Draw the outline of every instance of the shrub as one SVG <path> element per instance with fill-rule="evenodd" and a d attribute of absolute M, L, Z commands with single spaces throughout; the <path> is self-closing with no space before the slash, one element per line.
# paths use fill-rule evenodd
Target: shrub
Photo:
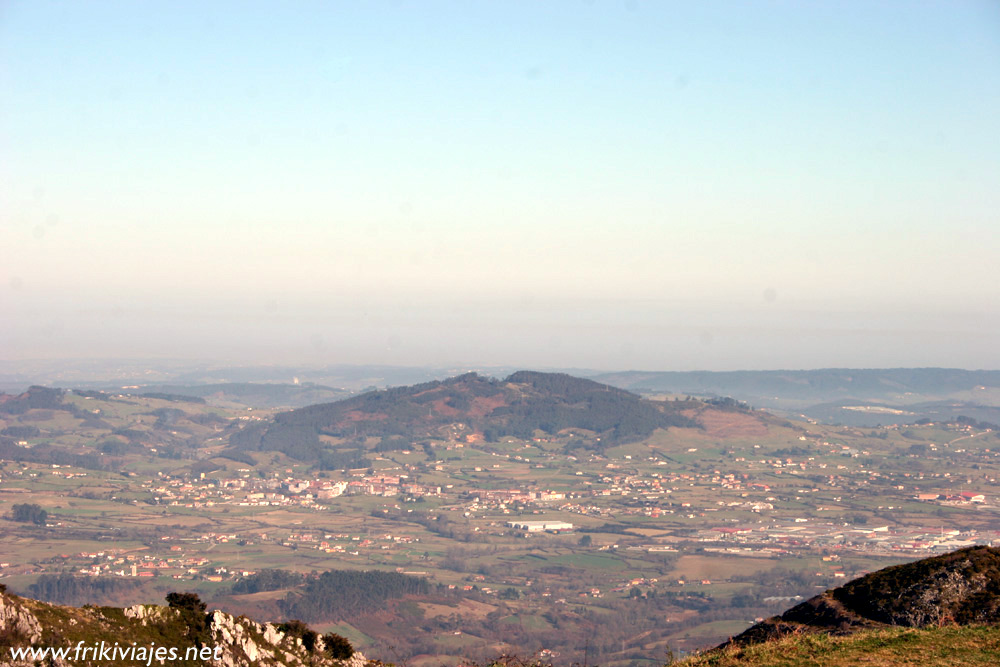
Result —
<path fill-rule="evenodd" d="M 323 638 L 327 653 L 335 660 L 345 660 L 350 658 L 354 654 L 354 649 L 348 640 L 342 636 L 335 633 L 327 633 Z"/>

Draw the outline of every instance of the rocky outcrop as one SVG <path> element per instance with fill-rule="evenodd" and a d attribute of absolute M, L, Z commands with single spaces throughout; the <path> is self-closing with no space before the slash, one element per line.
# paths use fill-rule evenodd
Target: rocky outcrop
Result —
<path fill-rule="evenodd" d="M 364 655 L 356 652 L 347 660 L 333 660 L 322 638 L 300 625 L 297 630 L 284 631 L 276 624 L 262 624 L 242 616 L 237 617 L 217 610 L 198 617 L 206 621 L 200 639 L 194 638 L 183 611 L 176 608 L 151 605 L 135 605 L 123 609 L 94 607 L 76 608 L 48 604 L 5 593 L 0 594 L 0 667 L 28 667 L 40 662 L 58 667 L 105 664 L 106 660 L 77 660 L 78 656 L 56 657 L 49 655 L 39 662 L 38 656 L 15 659 L 10 648 L 32 647 L 39 649 L 97 645 L 102 641 L 108 644 L 116 642 L 123 646 L 175 646 L 180 652 L 199 645 L 209 648 L 213 657 L 200 663 L 219 667 L 365 667 L 368 662 Z M 129 661 L 113 660 L 114 664 L 128 665 Z M 135 660 L 134 664 L 145 664 L 145 660 Z"/>
<path fill-rule="evenodd" d="M 42 627 L 37 618 L 27 609 L 16 603 L 16 599 L 0 593 L 0 632 L 7 641 L 13 641 L 20 640 L 27 643 L 36 643 L 42 638 Z"/>
<path fill-rule="evenodd" d="M 123 609 L 125 617 L 138 620 L 143 626 L 147 625 L 151 622 L 162 621 L 165 617 L 166 608 L 155 605 L 145 605 L 139 604 Z"/>

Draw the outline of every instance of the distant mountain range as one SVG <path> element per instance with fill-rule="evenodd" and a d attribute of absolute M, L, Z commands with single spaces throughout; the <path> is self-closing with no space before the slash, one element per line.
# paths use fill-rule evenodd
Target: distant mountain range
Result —
<path fill-rule="evenodd" d="M 710 372 L 652 372 L 634 371 L 598 374 L 593 379 L 643 394 L 676 394 L 698 396 L 730 396 L 758 407 L 791 415 L 800 415 L 823 422 L 859 426 L 915 422 L 921 419 L 942 420 L 962 415 L 994 423 L 1000 422 L 1000 371 L 929 368 L 911 369 L 840 369 Z"/>
<path fill-rule="evenodd" d="M 635 391 L 689 393 L 700 395 L 712 394 L 737 397 L 742 399 L 800 401 L 804 404 L 847 398 L 871 400 L 905 400 L 913 396 L 942 399 L 957 393 L 989 388 L 1000 389 L 1000 371 L 932 368 L 910 369 L 834 369 L 712 372 L 704 371 L 678 372 L 653 372 L 633 371 L 599 374 L 591 379 Z"/>
<path fill-rule="evenodd" d="M 915 422 L 921 419 L 939 421 L 964 415 L 982 422 L 1000 423 L 1000 371 L 932 368 L 903 368 L 895 369 L 817 369 L 813 370 L 652 372 L 646 371 L 603 372 L 577 369 L 558 370 L 642 395 L 669 394 L 700 397 L 729 397 L 787 416 L 801 416 L 821 422 L 857 426 Z M 515 369 L 499 367 L 460 368 L 371 365 L 212 367 L 189 362 L 137 361 L 103 362 L 26 363 L 0 362 L 0 391 L 18 394 L 32 384 L 103 390 L 110 393 L 165 394 L 203 398 L 208 403 L 225 407 L 296 408 L 335 400 L 371 390 L 439 381 L 471 371 L 487 377 L 508 377 Z"/>
<path fill-rule="evenodd" d="M 983 422 L 1000 423 L 1000 371 L 932 369 L 838 369 L 791 371 L 679 372 L 650 373 L 638 371 L 592 375 L 589 379 L 647 396 L 658 394 L 689 395 L 702 398 L 729 397 L 788 416 L 799 416 L 825 423 L 867 427 L 896 423 L 913 423 L 922 419 L 942 421 L 964 416 Z M 147 384 L 132 392 L 198 397 L 212 404 L 229 407 L 244 406 L 258 408 L 296 408 L 342 399 L 357 393 L 357 383 L 364 378 L 378 380 L 372 373 L 376 370 L 385 371 L 385 377 L 400 379 L 418 377 L 417 382 L 424 383 L 425 379 L 414 372 L 398 375 L 390 368 L 359 367 L 353 377 L 343 373 L 339 379 L 354 382 L 355 390 L 311 383 L 237 382 L 202 384 Z"/>

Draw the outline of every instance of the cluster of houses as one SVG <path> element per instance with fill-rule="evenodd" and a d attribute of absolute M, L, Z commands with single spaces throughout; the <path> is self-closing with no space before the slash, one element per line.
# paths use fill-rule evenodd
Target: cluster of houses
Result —
<path fill-rule="evenodd" d="M 78 573 L 87 576 L 109 576 L 151 578 L 162 575 L 171 575 L 174 579 L 190 578 L 203 575 L 203 569 L 210 563 L 207 558 L 195 556 L 187 557 L 180 555 L 176 557 L 149 555 L 125 554 L 121 549 L 95 552 L 81 552 L 74 555 L 62 554 L 61 558 L 65 560 L 78 559 L 91 561 L 90 565 L 77 569 Z M 173 547 L 179 551 L 181 547 Z"/>
<path fill-rule="evenodd" d="M 414 497 L 431 496 L 441 496 L 441 487 L 416 483 L 403 476 L 374 475 L 366 477 L 360 480 L 354 480 L 345 483 L 344 493 L 348 495 L 371 495 L 389 497 L 397 496 L 402 494 Z"/>
<path fill-rule="evenodd" d="M 154 497 L 155 502 L 173 506 L 200 507 L 210 507 L 219 504 L 233 504 L 243 506 L 301 505 L 316 508 L 319 501 L 329 500 L 344 495 L 371 495 L 391 497 L 401 495 L 416 497 L 441 495 L 441 487 L 416 483 L 404 476 L 371 475 L 348 481 L 336 481 L 325 479 L 257 479 L 245 477 L 189 480 L 181 478 L 162 478 L 156 481 L 142 484 Z"/>
<path fill-rule="evenodd" d="M 483 489 L 470 491 L 466 494 L 476 499 L 480 504 L 487 505 L 492 504 L 501 507 L 511 504 L 526 504 L 538 501 L 546 502 L 565 500 L 566 493 L 548 490 L 538 491 L 526 491 L 519 489 Z"/>

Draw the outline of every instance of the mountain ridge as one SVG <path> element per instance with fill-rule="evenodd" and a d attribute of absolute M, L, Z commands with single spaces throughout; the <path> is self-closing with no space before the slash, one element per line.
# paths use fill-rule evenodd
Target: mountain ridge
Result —
<path fill-rule="evenodd" d="M 908 392 L 938 396 L 943 392 L 963 391 L 977 387 L 1000 387 L 1000 370 L 974 370 L 928 367 L 922 368 L 860 369 L 836 368 L 801 370 L 707 371 L 628 371 L 601 373 L 590 376 L 594 380 L 637 391 L 666 391 L 729 395 L 745 398 L 772 396 L 827 401 L 837 398 L 884 398 Z"/>

